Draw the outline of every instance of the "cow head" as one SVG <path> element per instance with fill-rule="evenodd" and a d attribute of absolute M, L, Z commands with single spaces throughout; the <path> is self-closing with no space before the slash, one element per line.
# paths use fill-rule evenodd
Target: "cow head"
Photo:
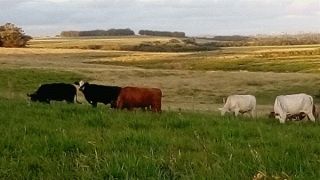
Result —
<path fill-rule="evenodd" d="M 35 93 L 31 94 L 27 94 L 28 97 L 30 97 L 31 101 L 37 101 L 38 99 L 38 95 Z"/>
<path fill-rule="evenodd" d="M 82 80 L 81 80 L 77 82 L 74 82 L 75 85 L 79 86 L 79 90 L 82 91 L 84 90 L 86 84 L 90 84 L 89 83 Z"/>
<path fill-rule="evenodd" d="M 221 113 L 222 116 L 224 116 L 227 111 L 225 108 L 218 108 L 218 109 Z"/>
<path fill-rule="evenodd" d="M 281 114 L 275 113 L 275 119 L 278 119 L 281 124 L 284 124 L 286 120 L 286 114 Z"/>
<path fill-rule="evenodd" d="M 273 111 L 269 113 L 268 117 L 271 118 L 275 118 L 276 117 L 276 113 Z"/>

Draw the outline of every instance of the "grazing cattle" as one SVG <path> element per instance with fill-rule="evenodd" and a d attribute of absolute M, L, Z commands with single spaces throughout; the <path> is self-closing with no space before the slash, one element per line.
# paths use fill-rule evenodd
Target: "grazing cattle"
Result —
<path fill-rule="evenodd" d="M 108 86 L 93 84 L 89 84 L 88 82 L 80 81 L 79 82 L 75 82 L 76 85 L 79 85 L 79 90 L 84 94 L 85 98 L 93 107 L 97 107 L 97 103 L 102 102 L 100 103 L 107 104 L 111 104 L 111 108 L 115 108 L 115 104 L 121 89 L 121 87 L 115 86 Z"/>
<path fill-rule="evenodd" d="M 130 87 L 126 87 L 122 88 L 118 97 L 116 105 L 118 109 L 122 109 L 127 108 L 128 110 L 132 110 L 134 108 L 151 109 L 151 111 L 156 112 L 161 112 L 161 103 L 162 93 L 160 89 L 156 88 L 150 88 Z"/>
<path fill-rule="evenodd" d="M 315 117 L 314 115 L 315 111 L 315 107 L 313 103 L 313 98 L 309 95 L 301 93 L 302 94 L 283 95 L 277 96 L 275 100 L 274 107 L 275 119 L 279 119 L 280 123 L 285 123 L 286 118 L 287 119 L 288 115 L 294 115 L 299 114 L 299 117 L 301 114 L 303 118 L 303 113 L 307 115 L 307 116 L 311 121 L 315 122 Z"/>
<path fill-rule="evenodd" d="M 75 86 L 71 84 L 59 83 L 53 83 L 51 84 L 45 84 L 41 85 L 35 93 L 31 94 L 27 94 L 31 99 L 31 101 L 36 101 L 48 103 L 50 104 L 51 99 L 52 100 L 61 101 L 65 100 L 69 103 L 74 103 L 74 99 L 76 98 L 77 103 L 77 90 Z"/>
<path fill-rule="evenodd" d="M 253 117 L 255 116 L 256 108 L 256 100 L 255 96 L 251 95 L 231 95 L 229 96 L 228 96 L 227 100 L 222 108 L 219 108 L 219 111 L 220 109 L 222 117 L 226 112 L 234 112 L 236 117 L 240 112 L 242 114 L 247 113 L 251 113 L 249 114 Z"/>

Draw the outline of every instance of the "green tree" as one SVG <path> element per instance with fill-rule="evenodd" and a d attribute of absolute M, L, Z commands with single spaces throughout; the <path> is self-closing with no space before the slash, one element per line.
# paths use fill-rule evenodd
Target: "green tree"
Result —
<path fill-rule="evenodd" d="M 4 25 L 0 26 L 0 46 L 3 47 L 25 47 L 28 41 L 32 39 L 32 37 L 24 34 L 24 31 L 20 28 L 11 23 L 7 23 Z"/>

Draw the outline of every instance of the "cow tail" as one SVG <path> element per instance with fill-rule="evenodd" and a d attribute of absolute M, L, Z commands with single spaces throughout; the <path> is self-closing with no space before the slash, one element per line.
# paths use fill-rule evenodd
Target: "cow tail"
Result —
<path fill-rule="evenodd" d="M 313 97 L 310 96 L 310 100 L 312 105 L 312 113 L 313 115 L 317 120 L 318 116 L 317 112 L 316 107 L 313 101 Z"/>

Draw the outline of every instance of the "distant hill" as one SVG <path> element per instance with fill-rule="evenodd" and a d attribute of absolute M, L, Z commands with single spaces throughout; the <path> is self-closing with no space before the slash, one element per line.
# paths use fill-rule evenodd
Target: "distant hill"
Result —
<path fill-rule="evenodd" d="M 139 33 L 141 35 L 157 36 L 173 37 L 177 37 L 181 38 L 186 37 L 185 33 L 183 32 L 175 32 L 165 31 L 161 31 L 145 30 L 140 30 Z"/>
<path fill-rule="evenodd" d="M 208 42 L 212 42 L 218 47 L 222 47 L 243 46 L 271 46 L 292 45 L 301 45 L 320 44 L 320 33 L 305 33 L 303 34 L 296 34 L 292 35 L 288 34 L 274 35 L 267 35 L 245 36 L 237 35 L 225 36 L 203 37 L 197 37 L 197 39 L 200 39 Z"/>

